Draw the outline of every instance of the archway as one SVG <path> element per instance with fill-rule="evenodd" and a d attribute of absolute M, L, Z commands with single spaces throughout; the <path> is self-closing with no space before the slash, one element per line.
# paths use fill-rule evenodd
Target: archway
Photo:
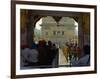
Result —
<path fill-rule="evenodd" d="M 21 45 L 25 44 L 30 46 L 28 47 L 31 47 L 33 43 L 34 42 L 38 43 L 37 42 L 42 39 L 43 40 L 49 41 L 50 39 L 52 42 L 52 43 L 56 44 L 57 47 L 62 49 L 66 43 L 66 42 L 69 43 L 73 43 L 75 46 L 75 43 L 77 43 L 81 51 L 81 56 L 83 52 L 83 46 L 88 43 L 89 44 L 90 44 L 89 41 L 90 41 L 89 38 L 90 40 L 89 34 L 90 32 L 89 31 L 90 27 L 88 26 L 90 26 L 89 21 L 89 14 L 87 13 L 82 13 L 66 12 L 57 12 L 49 11 L 45 11 L 41 12 L 43 11 L 27 10 L 22 10 L 21 21 L 22 21 L 21 25 Z M 39 34 L 43 34 L 39 36 L 34 34 L 36 33 L 35 31 L 35 27 L 36 29 L 38 24 L 39 25 L 39 23 L 37 22 L 41 21 L 42 18 L 42 23 L 40 23 L 40 26 L 38 28 L 39 32 L 42 32 Z M 67 22 L 70 24 L 72 22 L 73 26 L 75 27 L 73 28 L 70 26 L 66 28 L 65 27 Z M 69 19 L 70 21 L 67 21 L 64 22 L 64 18 L 66 20 L 66 18 Z M 23 27 L 22 29 L 22 26 L 24 26 L 24 31 L 22 31 Z M 41 30 L 40 29 L 41 26 L 42 29 L 44 27 L 45 27 L 46 28 Z M 52 19 L 49 21 L 48 17 Z M 44 26 L 50 26 L 51 27 L 46 27 Z M 62 65 L 66 65 L 64 64 L 59 64 Z M 76 27 L 74 26 L 78 27 L 79 28 L 75 28 Z M 24 39 L 24 43 L 22 42 Z M 75 30 L 71 30 L 73 31 L 70 30 L 73 29 Z M 70 65 L 72 64 L 70 63 L 69 63 Z M 53 27 L 52 29 L 50 28 Z M 53 36 L 48 36 L 51 35 Z M 72 21 L 71 21 L 71 20 L 74 20 Z M 53 26 L 52 24 L 53 22 Z M 65 52 L 64 54 L 66 54 Z M 50 24 L 47 24 L 48 23 Z M 76 31 L 78 32 L 75 32 Z M 69 57 L 68 58 L 69 60 Z"/>
<path fill-rule="evenodd" d="M 34 29 L 34 40 L 37 44 L 39 40 L 45 40 L 46 42 L 50 41 L 54 44 L 56 45 L 56 46 L 59 50 L 59 65 L 69 65 L 69 61 L 71 60 L 67 60 L 69 56 L 67 56 L 67 52 L 65 51 L 66 45 L 67 42 L 69 45 L 73 44 L 73 46 L 77 45 L 78 47 L 78 24 L 73 18 L 69 17 L 60 17 L 60 20 L 59 17 L 58 18 L 59 20 L 54 20 L 57 19 L 57 16 L 56 18 L 53 16 L 54 17 L 50 16 L 46 16 L 44 17 L 43 17 L 37 21 L 37 22 Z"/>

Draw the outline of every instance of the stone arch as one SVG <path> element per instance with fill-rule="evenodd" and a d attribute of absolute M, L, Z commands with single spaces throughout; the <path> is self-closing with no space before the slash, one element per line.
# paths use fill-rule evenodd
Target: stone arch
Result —
<path fill-rule="evenodd" d="M 70 28 L 73 28 L 73 31 L 75 27 L 71 27 L 72 25 L 73 24 L 73 26 L 75 26 L 74 22 L 75 20 L 72 17 L 60 17 L 60 20 L 59 17 L 58 18 L 59 20 L 58 22 L 56 22 L 56 20 L 54 19 L 54 16 L 45 16 L 45 17 L 41 17 L 43 19 L 43 24 L 41 25 L 41 27 L 44 26 L 43 24 L 48 24 L 48 27 L 47 28 L 51 28 L 49 27 L 51 25 L 51 26 L 63 26 L 64 25 L 65 27 L 66 23 L 68 23 L 68 24 L 71 23 L 70 25 L 71 25 Z M 75 38 L 74 38 L 75 35 L 74 36 L 70 36 L 71 38 L 70 39 L 73 39 L 74 38 L 74 40 L 75 40 Z M 36 39 L 38 38 L 41 38 L 38 35 Z M 42 38 L 45 38 L 43 33 L 43 35 Z M 65 31 L 65 29 L 61 31 Z M 59 25 L 57 23 L 59 22 Z M 72 34 L 74 34 L 74 32 Z M 78 39 L 76 38 L 76 40 Z M 77 41 L 78 44 L 78 41 Z M 35 27 L 37 27 L 35 26 Z M 53 34 L 51 33 L 51 34 Z M 56 18 L 57 18 L 57 17 Z M 72 22 L 73 22 L 73 23 Z M 66 30 L 67 31 L 67 30 Z M 66 33 L 67 34 L 67 33 Z M 71 33 L 70 33 L 71 34 Z M 35 35 L 36 36 L 36 35 Z M 48 38 L 49 39 L 49 38 Z M 69 39 L 69 38 L 68 38 Z M 75 41 L 74 41 L 75 42 Z"/>
<path fill-rule="evenodd" d="M 43 17 L 49 15 L 47 16 L 52 16 L 52 17 L 56 16 L 56 19 L 58 16 L 62 16 L 61 17 L 65 16 L 73 18 L 75 21 L 79 23 L 79 29 L 78 27 L 79 32 L 77 33 L 79 33 L 78 38 L 79 36 L 80 47 L 83 48 L 81 47 L 85 44 L 83 39 L 87 39 L 86 40 L 89 38 L 86 36 L 84 36 L 84 34 L 88 34 L 89 37 L 89 31 L 90 27 L 89 29 L 90 24 L 87 24 L 90 22 L 87 22 L 87 19 L 89 19 L 89 13 L 85 13 L 71 12 L 63 12 L 55 11 L 57 12 L 49 11 L 41 11 L 37 10 L 39 11 L 33 10 L 26 10 L 22 11 L 21 9 L 22 12 L 21 15 L 22 13 L 21 17 L 22 15 L 26 17 L 22 17 L 25 19 L 23 20 L 27 20 L 23 22 L 25 23 L 21 23 L 22 25 L 20 26 L 26 26 L 26 32 L 25 30 L 26 34 L 26 38 L 25 36 L 26 42 L 26 43 L 30 44 L 30 47 L 33 41 L 33 34 L 34 30 L 33 32 L 36 23 L 39 19 Z M 83 32 L 86 31 L 85 33 Z M 88 41 L 85 42 L 87 43 Z M 58 19 L 59 20 L 60 17 Z"/>

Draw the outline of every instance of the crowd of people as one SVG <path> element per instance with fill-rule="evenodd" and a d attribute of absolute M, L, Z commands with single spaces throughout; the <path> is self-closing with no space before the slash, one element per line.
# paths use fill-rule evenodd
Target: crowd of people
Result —
<path fill-rule="evenodd" d="M 83 50 L 83 54 L 80 58 L 80 59 L 72 62 L 72 66 L 90 66 L 90 46 L 88 45 L 84 45 Z"/>
<path fill-rule="evenodd" d="M 70 62 L 71 65 L 71 61 L 75 59 L 76 60 L 78 60 L 80 58 L 81 54 L 81 50 L 77 43 L 68 43 L 68 42 L 64 45 L 66 46 L 62 48 L 63 51 L 66 58 L 67 62 Z"/>
<path fill-rule="evenodd" d="M 68 41 L 63 49 L 62 49 L 66 58 L 67 62 L 68 63 L 70 63 L 67 65 L 74 66 L 86 66 L 90 65 L 90 46 L 88 45 L 84 45 L 83 48 L 80 48 L 77 43 L 68 43 Z"/>
<path fill-rule="evenodd" d="M 53 64 L 53 61 L 58 53 L 58 49 L 55 44 L 54 44 L 50 41 L 46 42 L 45 40 L 40 40 L 38 43 L 38 44 L 33 43 L 32 46 L 25 45 L 21 46 L 21 67 L 28 67 L 26 66 L 31 67 L 41 67 L 39 68 L 53 67 L 52 62 Z M 56 63 L 59 61 L 55 61 Z"/>
<path fill-rule="evenodd" d="M 59 55 L 59 49 L 61 49 L 63 51 L 65 58 L 66 56 L 67 63 L 69 63 L 70 66 L 86 66 L 90 65 L 90 49 L 89 45 L 85 45 L 83 48 L 83 51 L 81 49 L 78 45 L 77 43 L 65 43 L 65 47 L 64 48 L 57 48 L 60 46 L 56 46 L 54 42 L 53 44 L 51 41 L 46 42 L 45 40 L 41 40 L 37 43 L 39 44 L 34 43 L 30 46 L 26 45 L 22 45 L 21 48 L 21 67 L 27 67 L 38 68 L 36 67 L 41 68 L 47 68 L 58 67 L 59 58 L 56 57 Z M 82 57 L 82 51 L 84 54 Z M 57 59 L 56 60 L 56 61 L 53 60 Z M 65 64 L 67 65 L 69 64 Z"/>

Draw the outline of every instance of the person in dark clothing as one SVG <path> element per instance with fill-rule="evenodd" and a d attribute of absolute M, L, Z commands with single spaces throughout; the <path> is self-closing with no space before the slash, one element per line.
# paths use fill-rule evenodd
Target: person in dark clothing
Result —
<path fill-rule="evenodd" d="M 38 45 L 33 42 L 33 45 L 32 43 L 31 49 L 37 49 Z"/>
<path fill-rule="evenodd" d="M 40 68 L 51 68 L 52 67 L 52 63 L 55 56 L 57 52 L 57 51 L 54 50 L 56 49 L 52 49 L 52 43 L 53 42 L 49 41 L 47 46 L 46 44 L 46 41 L 44 40 L 40 40 L 42 41 L 39 41 L 38 47 L 39 57 L 38 55 L 39 64 Z"/>
<path fill-rule="evenodd" d="M 47 55 L 47 50 L 46 41 L 44 40 L 40 40 L 38 46 L 37 51 L 38 49 L 39 54 L 38 58 L 39 62 L 39 66 L 42 67 L 42 66 L 46 66 L 48 62 L 47 59 L 48 53 Z"/>
<path fill-rule="evenodd" d="M 48 64 L 51 68 L 52 66 L 53 61 L 56 56 L 58 51 L 55 45 L 56 44 L 54 44 L 50 41 L 48 41 L 48 47 L 47 45 L 48 49 L 47 47 L 48 57 Z"/>
<path fill-rule="evenodd" d="M 73 64 L 71 65 L 76 66 L 90 66 L 90 46 L 88 45 L 86 45 L 83 47 L 84 51 L 84 55 L 77 61 L 73 62 Z"/>

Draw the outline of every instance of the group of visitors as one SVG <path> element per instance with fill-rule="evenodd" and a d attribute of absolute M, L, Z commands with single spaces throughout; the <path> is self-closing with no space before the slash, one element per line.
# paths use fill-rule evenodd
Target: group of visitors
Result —
<path fill-rule="evenodd" d="M 80 59 L 72 62 L 72 66 L 90 66 L 90 46 L 89 45 L 85 45 L 83 48 L 83 54 L 80 58 Z"/>
<path fill-rule="evenodd" d="M 79 59 L 81 54 L 81 50 L 77 43 L 68 43 L 68 42 L 64 45 L 66 45 L 63 50 L 64 54 L 66 58 L 67 62 L 69 62 L 74 59 Z"/>
<path fill-rule="evenodd" d="M 67 41 L 65 49 L 63 50 L 64 52 L 65 58 L 66 56 L 67 64 L 68 62 L 70 66 L 86 66 L 90 65 L 90 46 L 89 45 L 85 45 L 84 44 L 83 49 L 79 47 L 77 43 L 68 43 Z"/>
<path fill-rule="evenodd" d="M 26 66 L 31 67 L 37 67 L 41 68 L 52 67 L 52 65 L 53 61 L 58 53 L 58 48 L 54 45 L 56 44 L 54 44 L 50 41 L 46 42 L 45 40 L 40 40 L 38 43 L 38 44 L 33 43 L 32 46 L 28 46 L 28 45 L 21 46 L 21 67 L 28 67 Z"/>
<path fill-rule="evenodd" d="M 59 52 L 59 48 L 57 48 L 57 46 L 53 43 L 50 41 L 46 42 L 45 40 L 41 40 L 37 43 L 39 44 L 34 43 L 30 46 L 26 45 L 21 46 L 21 67 L 27 67 L 38 68 L 36 67 L 41 68 L 50 68 L 54 67 L 54 60 L 56 59 L 55 64 L 57 68 L 59 64 L 57 63 L 59 60 L 59 58 L 56 58 L 58 56 Z M 90 64 L 90 46 L 88 45 L 83 46 L 83 51 L 81 50 L 77 43 L 73 43 L 75 44 L 71 43 L 70 44 L 68 43 L 64 44 L 66 45 L 65 49 L 66 48 L 63 52 L 66 58 L 68 64 L 69 61 L 71 67 L 72 66 L 89 66 Z M 82 51 L 84 54 L 85 55 L 82 55 Z"/>

